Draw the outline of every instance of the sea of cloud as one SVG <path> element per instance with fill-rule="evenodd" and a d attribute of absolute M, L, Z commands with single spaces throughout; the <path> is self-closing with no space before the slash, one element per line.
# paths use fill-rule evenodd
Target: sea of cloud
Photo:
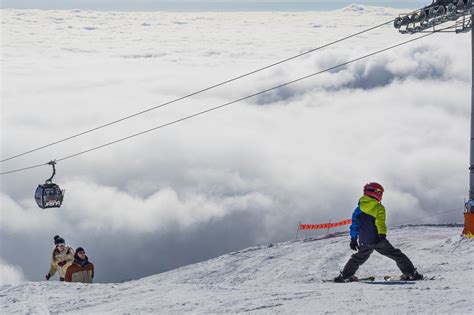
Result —
<path fill-rule="evenodd" d="M 222 109 L 88 154 L 58 163 L 56 181 L 67 193 L 61 209 L 41 210 L 35 205 L 33 194 L 36 186 L 50 176 L 51 169 L 44 167 L 1 177 L 0 257 L 14 269 L 2 267 L 2 275 L 11 271 L 13 279 L 41 280 L 48 269 L 53 235 L 60 234 L 71 246 L 83 246 L 98 270 L 96 280 L 109 282 L 134 279 L 252 245 L 293 239 L 299 221 L 314 223 L 349 218 L 360 194 L 363 183 L 376 180 L 384 184 L 388 224 L 453 222 L 462 220 L 463 198 L 467 195 L 470 77 L 469 35 L 437 34 L 408 45 Z M 332 12 L 300 12 L 195 13 L 2 10 L 2 157 L 7 157 L 170 100 L 394 18 L 399 10 L 353 6 Z M 411 38 L 398 32 L 390 25 L 260 73 L 82 137 L 0 164 L 4 171 L 58 159 L 330 67 Z M 16 276 L 20 266 L 25 275 Z"/>
<path fill-rule="evenodd" d="M 24 281 L 24 276 L 22 271 L 20 267 L 8 264 L 7 264 L 2 260 L 0 260 L 0 285 L 11 285 L 19 283 L 23 281 Z"/>

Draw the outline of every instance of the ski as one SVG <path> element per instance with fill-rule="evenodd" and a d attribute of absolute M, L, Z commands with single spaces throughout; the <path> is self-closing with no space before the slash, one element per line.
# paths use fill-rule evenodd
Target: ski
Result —
<path fill-rule="evenodd" d="M 434 276 L 430 277 L 424 276 L 423 279 L 417 280 L 406 279 L 402 279 L 400 275 L 391 275 L 389 276 L 384 276 L 384 280 L 387 281 L 403 282 L 404 281 L 410 282 L 415 281 L 421 281 L 434 280 L 437 278 Z"/>
<path fill-rule="evenodd" d="M 342 283 L 359 282 L 371 282 L 375 281 L 375 277 L 374 277 L 370 276 L 372 277 L 358 278 L 356 279 L 358 280 L 352 279 L 351 280 L 351 281 L 344 282 Z M 322 282 L 331 282 L 335 283 L 333 279 L 323 279 Z"/>

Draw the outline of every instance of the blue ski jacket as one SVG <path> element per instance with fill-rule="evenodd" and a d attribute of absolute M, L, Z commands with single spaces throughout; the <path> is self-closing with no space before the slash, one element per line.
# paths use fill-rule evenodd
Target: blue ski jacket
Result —
<path fill-rule="evenodd" d="M 367 196 L 362 196 L 359 201 L 358 205 L 355 209 L 352 216 L 352 223 L 350 227 L 350 234 L 351 238 L 359 239 L 360 245 L 370 245 L 378 243 L 380 240 L 379 234 L 383 234 L 386 235 L 387 231 L 385 222 L 386 214 L 384 206 L 374 198 Z"/>

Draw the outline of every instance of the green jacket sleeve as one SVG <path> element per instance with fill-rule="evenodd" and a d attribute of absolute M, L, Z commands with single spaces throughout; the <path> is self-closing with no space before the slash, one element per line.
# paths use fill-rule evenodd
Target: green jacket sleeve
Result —
<path fill-rule="evenodd" d="M 377 213 L 375 224 L 377 228 L 378 234 L 385 234 L 385 236 L 387 232 L 386 221 L 386 212 L 384 206 L 380 204 Z"/>

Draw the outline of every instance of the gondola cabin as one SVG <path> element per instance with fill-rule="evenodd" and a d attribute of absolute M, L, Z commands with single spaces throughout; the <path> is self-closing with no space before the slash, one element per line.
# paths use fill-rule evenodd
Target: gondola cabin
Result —
<path fill-rule="evenodd" d="M 60 207 L 62 204 L 64 195 L 64 191 L 60 189 L 59 185 L 52 183 L 46 183 L 42 185 L 40 184 L 37 188 L 35 194 L 35 200 L 39 207 L 44 209 L 49 208 Z"/>
<path fill-rule="evenodd" d="M 45 181 L 45 184 L 39 184 L 36 190 L 35 195 L 35 199 L 38 206 L 43 209 L 50 208 L 61 207 L 63 200 L 65 191 L 60 189 L 58 185 L 52 182 L 53 177 L 54 177 L 56 172 L 55 167 L 56 162 L 51 160 L 48 164 L 53 167 L 53 173 L 51 177 Z"/>

